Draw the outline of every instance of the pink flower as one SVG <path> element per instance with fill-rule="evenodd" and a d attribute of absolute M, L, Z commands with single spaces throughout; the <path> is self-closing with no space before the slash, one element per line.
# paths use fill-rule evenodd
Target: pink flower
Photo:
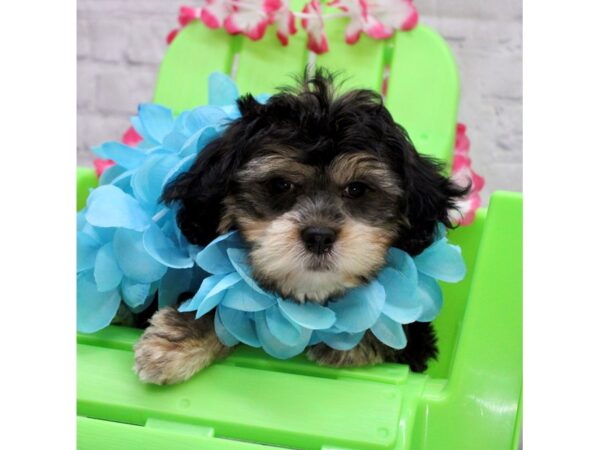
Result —
<path fill-rule="evenodd" d="M 143 139 L 132 126 L 130 126 L 123 135 L 121 140 L 123 144 L 133 147 L 137 146 Z"/>
<path fill-rule="evenodd" d="M 329 4 L 339 8 L 350 16 L 350 21 L 345 32 L 346 41 L 349 45 L 357 42 L 362 32 L 375 39 L 385 39 L 391 37 L 396 29 L 407 30 L 415 27 L 418 21 L 418 13 L 411 0 L 333 0 Z"/>
<path fill-rule="evenodd" d="M 369 14 L 378 22 L 387 28 L 402 30 L 406 31 L 415 27 L 418 22 L 418 13 L 411 0 L 365 0 L 368 6 Z"/>
<path fill-rule="evenodd" d="M 168 35 L 167 34 L 166 41 L 167 45 L 170 45 L 173 41 L 181 29 L 180 28 L 176 28 L 172 30 L 171 30 Z"/>
<path fill-rule="evenodd" d="M 324 24 L 320 2 L 317 0 L 311 0 L 304 8 L 302 12 L 310 17 L 303 17 L 301 21 L 302 27 L 307 31 L 308 37 L 308 48 L 319 55 L 328 51 L 328 43 L 324 28 Z"/>
<path fill-rule="evenodd" d="M 194 20 L 201 20 L 202 9 L 201 7 L 195 8 L 194 7 L 182 6 L 179 11 L 179 16 L 178 20 L 181 26 L 184 27 Z"/>
<path fill-rule="evenodd" d="M 279 7 L 280 2 L 276 0 L 243 0 L 241 1 L 232 1 L 232 13 L 226 17 L 224 22 L 224 26 L 227 31 L 232 34 L 244 34 L 253 40 L 260 40 L 264 35 L 267 27 L 271 21 L 271 15 L 274 9 Z"/>
<path fill-rule="evenodd" d="M 231 1 L 225 0 L 206 0 L 206 4 L 202 9 L 200 18 L 207 27 L 215 29 L 222 27 L 228 15 L 231 13 L 232 9 L 230 5 Z"/>
<path fill-rule="evenodd" d="M 295 17 L 289 7 L 289 0 L 268 0 L 264 3 L 270 3 L 270 12 L 271 22 L 274 23 L 277 29 L 277 36 L 283 46 L 288 45 L 289 39 L 289 35 L 294 35 L 297 31 L 295 21 Z"/>
<path fill-rule="evenodd" d="M 466 126 L 463 124 L 458 124 L 456 133 L 455 154 L 452 169 L 452 179 L 461 186 L 467 186 L 470 181 L 471 185 L 471 190 L 467 197 L 460 201 L 457 206 L 459 211 L 452 216 L 453 220 L 462 225 L 469 225 L 474 219 L 476 210 L 480 207 L 481 203 L 480 193 L 484 186 L 485 180 L 472 169 L 472 162 L 468 155 L 470 150 L 470 142 L 466 132 Z"/>
<path fill-rule="evenodd" d="M 99 178 L 106 169 L 116 164 L 112 161 L 113 160 L 96 158 L 93 162 L 95 168 L 96 176 Z"/>

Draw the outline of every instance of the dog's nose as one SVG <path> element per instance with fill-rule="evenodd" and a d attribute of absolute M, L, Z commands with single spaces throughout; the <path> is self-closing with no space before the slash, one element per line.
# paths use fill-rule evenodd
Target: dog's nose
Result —
<path fill-rule="evenodd" d="M 301 231 L 301 237 L 307 250 L 318 255 L 322 254 L 330 250 L 337 237 L 336 231 L 330 228 L 318 227 L 307 227 Z"/>

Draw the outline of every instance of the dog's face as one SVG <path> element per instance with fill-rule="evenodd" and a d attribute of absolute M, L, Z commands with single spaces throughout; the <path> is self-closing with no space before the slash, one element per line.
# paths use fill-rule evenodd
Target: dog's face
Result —
<path fill-rule="evenodd" d="M 370 279 L 384 263 L 386 252 L 397 233 L 396 209 L 401 192 L 396 174 L 384 159 L 372 151 L 355 149 L 343 151 L 333 151 L 322 160 L 310 161 L 306 147 L 275 143 L 269 143 L 259 148 L 234 176 L 235 187 L 225 199 L 225 215 L 220 227 L 222 232 L 236 225 L 250 246 L 250 259 L 256 278 L 266 287 L 279 292 L 286 297 L 322 301 Z"/>
<path fill-rule="evenodd" d="M 203 150 L 191 170 L 178 178 L 164 191 L 164 200 L 181 202 L 178 218 L 182 231 L 190 242 L 205 245 L 217 235 L 238 228 L 248 244 L 250 261 L 255 278 L 266 288 L 288 298 L 322 302 L 370 280 L 384 264 L 387 251 L 392 244 L 414 254 L 420 252 L 431 242 L 437 221 L 448 224 L 448 211 L 464 192 L 442 175 L 437 164 L 417 154 L 403 129 L 396 125 L 377 94 L 369 91 L 352 91 L 340 96 L 334 95 L 331 77 L 318 72 L 314 79 L 305 80 L 302 90 L 275 95 L 263 106 L 249 96 L 238 101 L 243 116 L 230 125 L 223 136 Z"/>

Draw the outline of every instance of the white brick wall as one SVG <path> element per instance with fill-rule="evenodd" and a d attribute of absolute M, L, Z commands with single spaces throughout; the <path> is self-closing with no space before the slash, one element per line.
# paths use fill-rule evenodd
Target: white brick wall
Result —
<path fill-rule="evenodd" d="M 491 192 L 500 189 L 522 191 L 522 55 L 521 0 L 490 1 L 472 0 L 415 0 L 422 17 L 422 22 L 435 28 L 449 43 L 453 50 L 459 66 L 462 80 L 462 90 L 459 119 L 467 124 L 472 144 L 472 155 L 475 169 L 487 179 L 484 197 L 486 203 Z M 118 139 L 127 127 L 129 116 L 135 113 L 137 104 L 151 99 L 158 67 L 166 48 L 165 37 L 176 24 L 178 9 L 181 4 L 194 4 L 193 0 L 78 0 L 77 20 L 78 24 L 78 87 L 78 112 L 77 139 L 79 164 L 90 165 L 92 158 L 89 148 L 105 141 Z"/>

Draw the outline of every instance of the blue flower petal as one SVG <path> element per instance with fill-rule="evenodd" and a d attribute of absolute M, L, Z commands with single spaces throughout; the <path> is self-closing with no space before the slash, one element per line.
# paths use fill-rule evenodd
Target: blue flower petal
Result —
<path fill-rule="evenodd" d="M 395 270 L 396 278 L 389 278 L 385 281 L 394 281 L 393 288 L 395 296 L 406 297 L 412 296 L 416 290 L 418 279 L 417 267 L 409 254 L 399 249 L 394 248 L 390 248 L 387 255 L 389 267 Z"/>
<path fill-rule="evenodd" d="M 144 139 L 160 143 L 171 130 L 174 123 L 173 114 L 171 110 L 162 106 L 155 104 L 141 104 L 138 108 L 138 116 L 144 130 L 138 130 Z"/>
<path fill-rule="evenodd" d="M 306 332 L 299 326 L 291 322 L 281 313 L 279 308 L 274 307 L 266 310 L 265 313 L 265 318 L 269 329 L 276 339 L 288 346 L 295 346 L 300 344 L 304 339 L 304 335 Z"/>
<path fill-rule="evenodd" d="M 99 178 L 99 186 L 104 185 L 111 184 L 113 180 L 121 175 L 126 172 L 126 169 L 118 165 L 114 165 L 105 169 L 102 173 Z"/>
<path fill-rule="evenodd" d="M 231 334 L 239 341 L 253 347 L 261 347 L 256 333 L 254 322 L 248 313 L 225 307 L 223 305 L 219 305 L 217 311 L 224 327 Z"/>
<path fill-rule="evenodd" d="M 215 126 L 224 122 L 227 118 L 226 114 L 221 108 L 214 106 L 201 106 L 191 111 L 187 118 L 186 125 L 187 128 L 193 130 L 200 130 L 208 126 Z"/>
<path fill-rule="evenodd" d="M 135 170 L 128 170 L 113 179 L 110 184 L 111 185 L 120 189 L 124 193 L 129 195 L 133 195 L 133 191 L 131 185 L 131 180 Z"/>
<path fill-rule="evenodd" d="M 125 276 L 134 280 L 140 283 L 150 283 L 158 280 L 167 272 L 167 267 L 152 257 L 145 249 L 143 243 L 143 234 L 139 232 L 130 230 L 123 228 L 119 228 L 115 233 L 113 241 L 113 250 L 118 263 Z"/>
<path fill-rule="evenodd" d="M 146 158 L 146 156 L 144 152 L 134 147 L 130 147 L 119 142 L 107 142 L 98 147 L 94 147 L 92 150 L 94 154 L 101 158 L 113 160 L 118 165 L 128 170 L 135 169 L 141 166 Z"/>
<path fill-rule="evenodd" d="M 209 125 L 211 126 L 206 126 L 195 132 L 183 145 L 178 156 L 185 157 L 192 155 L 197 156 L 198 152 L 202 150 L 208 143 L 217 138 L 220 134 L 215 125 Z"/>
<path fill-rule="evenodd" d="M 457 282 L 463 279 L 466 273 L 466 268 L 461 253 L 460 247 L 449 244 L 445 238 L 436 242 L 414 258 L 415 264 L 420 272 L 436 279 L 452 283 Z"/>
<path fill-rule="evenodd" d="M 386 316 L 382 315 L 370 329 L 373 334 L 383 343 L 388 346 L 395 349 L 402 349 L 406 347 L 407 341 L 402 325 Z"/>
<path fill-rule="evenodd" d="M 270 94 L 262 93 L 264 94 L 259 94 L 255 97 L 258 102 L 265 105 L 271 96 Z"/>
<path fill-rule="evenodd" d="M 133 175 L 131 181 L 134 196 L 139 200 L 145 203 L 155 205 L 157 204 L 162 194 L 164 182 L 170 171 L 180 162 L 180 158 L 173 155 L 162 155 L 158 154 L 149 156 L 139 169 Z"/>
<path fill-rule="evenodd" d="M 382 285 L 376 281 L 370 282 L 372 283 L 349 290 L 341 301 L 330 302 L 328 305 L 335 313 L 337 317 L 336 323 L 336 327 L 342 331 L 353 333 L 363 331 L 371 327 L 376 321 L 380 315 L 385 301 L 385 291 Z"/>
<path fill-rule="evenodd" d="M 120 305 L 120 297 L 117 290 L 105 292 L 98 292 L 94 279 L 92 270 L 78 274 L 77 279 L 77 327 L 78 331 L 86 333 L 92 333 L 108 326 L 114 317 Z"/>
<path fill-rule="evenodd" d="M 86 220 L 92 225 L 99 227 L 118 227 L 132 230 L 141 231 L 145 230 L 150 224 L 150 219 L 146 213 L 134 198 L 126 194 L 117 187 L 111 185 L 107 185 L 96 188 L 90 195 L 87 203 Z"/>
<path fill-rule="evenodd" d="M 397 322 L 405 324 L 413 322 L 421 315 L 422 309 L 422 305 L 417 296 L 417 285 L 418 277 L 416 269 L 412 263 L 414 270 L 414 284 L 412 279 L 408 280 L 405 275 L 397 270 L 390 267 L 384 268 L 380 273 L 377 278 L 384 288 L 386 293 L 386 300 L 382 312 Z"/>
<path fill-rule="evenodd" d="M 191 155 L 180 159 L 178 163 L 174 165 L 164 178 L 161 188 L 163 190 L 166 185 L 173 180 L 180 174 L 189 170 L 195 161 L 196 155 Z"/>
<path fill-rule="evenodd" d="M 100 248 L 95 259 L 94 276 L 98 291 L 103 292 L 109 291 L 117 288 L 123 278 L 123 274 L 117 263 L 112 246 L 112 242 L 109 242 Z"/>
<path fill-rule="evenodd" d="M 278 305 L 283 315 L 293 322 L 303 327 L 315 330 L 328 328 L 332 326 L 336 320 L 336 314 L 329 308 L 310 302 L 306 302 L 302 304 L 289 300 L 278 299 Z"/>
<path fill-rule="evenodd" d="M 186 312 L 197 311 L 200 305 L 207 295 L 226 275 L 215 275 L 207 277 L 203 280 L 198 290 L 194 296 L 190 299 L 184 302 L 179 306 L 178 310 L 181 312 Z"/>
<path fill-rule="evenodd" d="M 177 130 L 173 130 L 164 137 L 163 143 L 163 147 L 168 150 L 174 152 L 178 152 L 183 146 L 188 139 L 187 135 Z"/>
<path fill-rule="evenodd" d="M 93 268 L 95 263 L 97 253 L 100 247 L 100 243 L 95 239 L 80 230 L 77 234 L 77 272 L 79 272 Z"/>
<path fill-rule="evenodd" d="M 233 272 L 234 268 L 230 261 L 226 251 L 229 246 L 235 246 L 239 242 L 239 237 L 237 232 L 233 231 L 218 237 L 210 243 L 196 255 L 196 263 L 203 269 L 212 274 L 221 274 Z"/>
<path fill-rule="evenodd" d="M 312 334 L 311 330 L 304 329 L 302 339 L 298 345 L 294 346 L 289 346 L 283 343 L 276 338 L 269 329 L 267 323 L 264 310 L 259 312 L 255 313 L 255 318 L 256 330 L 258 338 L 262 347 L 266 353 L 276 358 L 283 359 L 290 358 L 299 354 L 303 351 L 310 340 Z"/>
<path fill-rule="evenodd" d="M 364 331 L 356 333 L 339 332 L 335 333 L 321 330 L 315 332 L 321 341 L 328 345 L 330 347 L 337 350 L 346 351 L 355 347 L 362 339 L 365 333 Z"/>
<path fill-rule="evenodd" d="M 146 283 L 140 283 L 134 280 L 124 278 L 121 284 L 121 293 L 123 300 L 129 307 L 134 308 L 138 307 L 144 303 L 150 294 L 150 284 Z"/>
<path fill-rule="evenodd" d="M 209 75 L 208 82 L 208 104 L 216 106 L 222 106 L 234 104 L 239 96 L 238 88 L 233 80 L 225 74 L 218 72 L 214 72 Z"/>
<path fill-rule="evenodd" d="M 148 254 L 152 256 L 157 261 L 168 267 L 179 269 L 192 267 L 194 263 L 186 249 L 179 248 L 171 239 L 167 238 L 161 229 L 156 224 L 152 224 L 143 234 L 143 245 Z"/>
<path fill-rule="evenodd" d="M 224 326 L 220 317 L 219 309 L 218 308 L 214 317 L 214 322 L 215 332 L 219 340 L 223 345 L 231 347 L 237 345 L 239 342 Z"/>
<path fill-rule="evenodd" d="M 222 302 L 224 306 L 242 311 L 251 312 L 263 310 L 269 308 L 275 304 L 275 298 L 272 296 L 265 295 L 255 291 L 244 282 L 240 282 L 226 292 Z"/>
<path fill-rule="evenodd" d="M 210 277 L 204 280 L 200 289 L 192 299 L 180 307 L 180 311 L 189 311 L 194 305 L 196 310 L 196 317 L 199 318 L 211 310 L 224 299 L 227 289 L 229 289 L 241 280 L 238 274 L 234 272 L 220 277 Z M 206 289 L 204 287 L 206 282 Z"/>
<path fill-rule="evenodd" d="M 158 288 L 158 305 L 160 309 L 168 306 L 174 306 L 182 294 L 190 291 L 193 274 L 193 270 L 169 269 L 165 275 L 160 280 Z"/>
<path fill-rule="evenodd" d="M 222 278 L 206 295 L 207 298 L 224 292 L 225 291 L 232 288 L 235 285 L 241 281 L 241 277 L 236 272 L 232 272 L 222 277 Z"/>
<path fill-rule="evenodd" d="M 264 295 L 268 295 L 254 280 L 252 276 L 252 271 L 250 266 L 247 260 L 246 253 L 243 249 L 237 248 L 228 248 L 226 251 L 230 261 L 234 268 L 240 275 L 243 278 L 247 285 L 251 287 L 255 291 Z"/>
<path fill-rule="evenodd" d="M 306 345 L 309 346 L 313 346 L 318 344 L 322 342 L 322 340 L 319 335 L 319 331 L 315 330 L 312 334 L 308 344 Z"/>
<path fill-rule="evenodd" d="M 241 117 L 241 114 L 237 105 L 235 104 L 231 105 L 221 106 L 221 108 L 225 113 L 226 114 L 228 119 L 231 120 L 235 120 Z"/>
<path fill-rule="evenodd" d="M 418 319 L 419 322 L 430 322 L 438 315 L 441 309 L 443 301 L 442 296 L 442 292 L 436 280 L 426 275 L 420 274 L 417 295 L 417 297 L 423 306 L 423 310 L 420 317 Z"/>

